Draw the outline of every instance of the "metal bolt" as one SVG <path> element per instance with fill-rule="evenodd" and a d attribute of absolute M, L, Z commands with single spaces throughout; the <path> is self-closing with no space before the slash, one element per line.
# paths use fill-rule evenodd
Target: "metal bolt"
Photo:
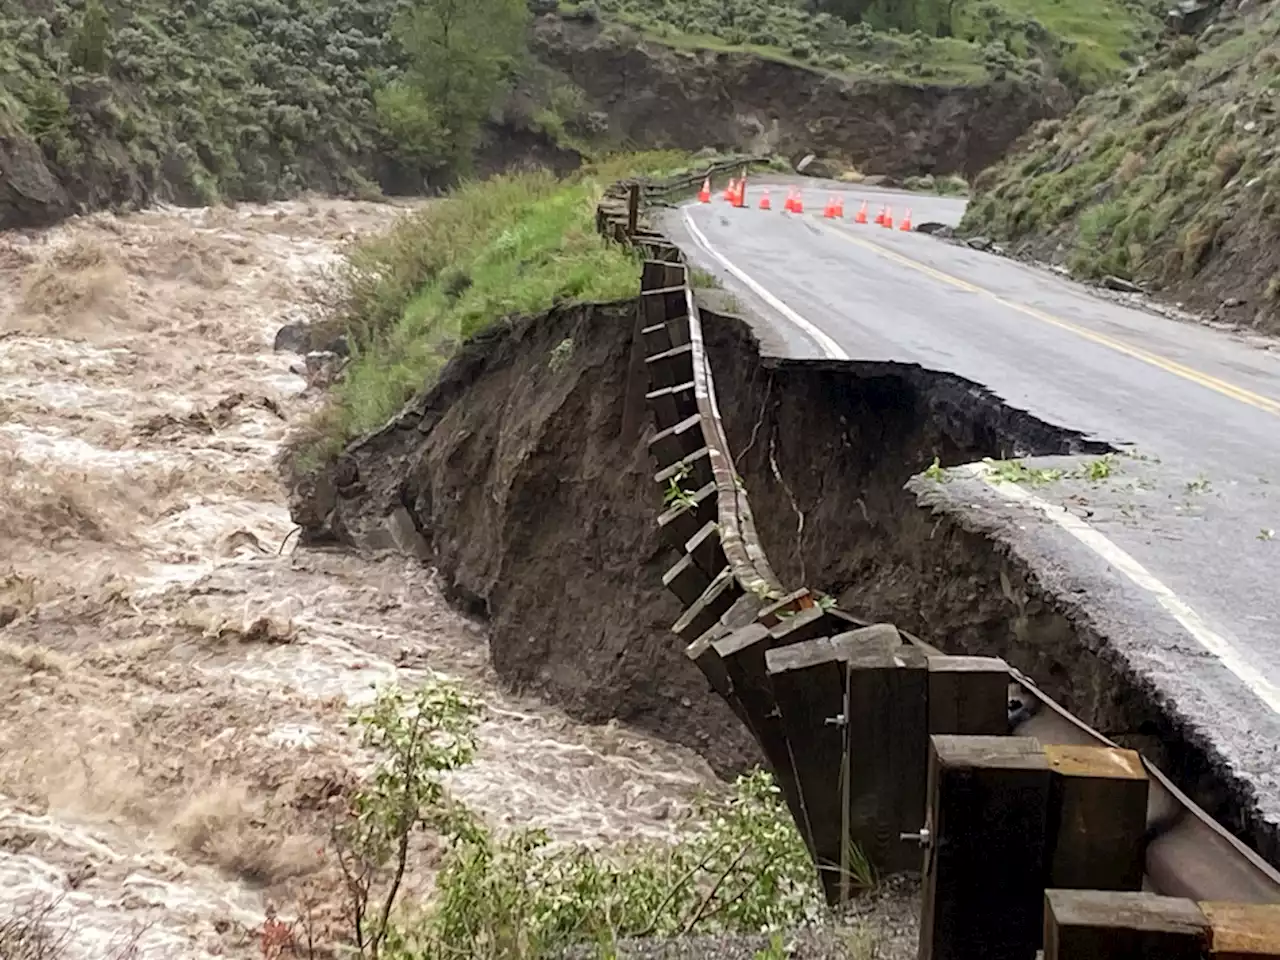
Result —
<path fill-rule="evenodd" d="M 931 840 L 931 835 L 928 827 L 923 827 L 919 831 L 900 834 L 900 839 L 904 841 L 917 843 L 920 847 L 929 847 Z"/>
<path fill-rule="evenodd" d="M 838 726 L 842 727 L 846 725 L 846 718 L 844 714 L 840 713 L 833 717 L 825 718 L 824 724 Z"/>

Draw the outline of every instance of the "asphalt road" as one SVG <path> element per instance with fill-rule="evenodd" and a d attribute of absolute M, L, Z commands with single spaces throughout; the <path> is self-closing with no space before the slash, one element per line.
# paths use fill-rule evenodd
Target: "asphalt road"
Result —
<path fill-rule="evenodd" d="M 1097 585 L 1097 602 L 1119 652 L 1140 668 L 1255 789 L 1264 819 L 1280 825 L 1280 346 L 1117 304 L 1053 273 L 920 234 L 852 223 L 864 199 L 872 215 L 886 202 L 899 217 L 909 205 L 914 222 L 958 223 L 965 201 L 806 181 L 804 216 L 782 214 L 785 186 L 770 184 L 773 212 L 756 209 L 761 187 L 750 190 L 747 209 L 693 203 L 666 215 L 663 225 L 697 265 L 711 271 L 768 327 L 762 339 L 769 349 L 791 356 L 900 361 L 955 373 L 986 386 L 1013 406 L 1153 459 L 1117 458 L 1114 474 L 1100 482 L 1072 480 L 1015 490 L 974 477 L 955 485 L 953 497 L 987 497 L 1026 531 L 1048 574 Z M 843 193 L 846 217 L 840 223 L 821 219 L 823 202 L 833 189 Z"/>

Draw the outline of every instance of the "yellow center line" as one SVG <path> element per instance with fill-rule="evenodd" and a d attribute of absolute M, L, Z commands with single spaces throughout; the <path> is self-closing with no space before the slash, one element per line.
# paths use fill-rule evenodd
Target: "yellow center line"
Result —
<path fill-rule="evenodd" d="M 853 236 L 842 229 L 829 229 L 834 236 L 949 285 L 965 291 L 984 295 L 998 304 L 1106 347 L 1268 413 L 1280 416 L 1280 401 L 1235 385 L 1170 359 L 1067 321 L 1032 307 L 1008 300 L 993 292 L 884 247 L 879 244 Z"/>

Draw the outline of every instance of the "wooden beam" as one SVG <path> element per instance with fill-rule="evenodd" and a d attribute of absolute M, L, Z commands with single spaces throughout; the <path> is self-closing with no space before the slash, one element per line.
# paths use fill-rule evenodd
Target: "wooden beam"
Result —
<path fill-rule="evenodd" d="M 924 824 L 928 830 L 919 960 L 1033 960 L 1042 936 L 1044 856 L 1052 776 L 1042 746 L 1033 738 L 935 735 L 930 738 L 928 806 Z"/>
<path fill-rule="evenodd" d="M 1203 960 L 1207 936 L 1205 916 L 1193 901 L 1134 892 L 1049 889 L 1045 893 L 1044 922 L 1044 960 Z"/>
<path fill-rule="evenodd" d="M 1140 757 L 1135 751 L 1106 747 L 1063 745 L 1047 745 L 1043 748 L 1053 775 L 1047 885 L 1055 888 L 1115 891 L 1138 891 L 1142 889 L 1145 853 L 1142 839 L 1146 826 L 1149 782 Z"/>
<path fill-rule="evenodd" d="M 1215 960 L 1280 960 L 1280 905 L 1203 902 L 1198 905 L 1206 918 L 1209 928 L 1209 956 Z"/>
<path fill-rule="evenodd" d="M 798 824 L 811 851 L 829 904 L 841 902 L 841 777 L 844 747 L 843 731 L 839 722 L 844 706 L 844 682 L 842 661 L 830 639 L 824 637 L 767 651 L 766 658 L 768 677 L 776 701 L 803 812 L 803 821 Z"/>
<path fill-rule="evenodd" d="M 747 715 L 749 727 L 762 750 L 796 824 L 802 825 L 806 821 L 785 734 L 767 674 L 766 653 L 777 644 L 773 633 L 758 623 L 752 623 L 711 644 L 724 666 L 735 696 Z M 801 825 L 801 835 L 809 842 Z"/>
<path fill-rule="evenodd" d="M 846 647 L 845 756 L 848 800 L 845 805 L 842 832 L 880 874 L 920 869 L 921 857 L 920 845 L 902 840 L 902 834 L 918 832 L 924 821 L 929 741 L 928 724 L 928 673 L 926 657 L 912 647 L 900 646 L 890 649 L 869 639 L 863 645 Z M 884 632 L 871 627 L 871 635 L 885 637 Z M 852 638 L 865 631 L 853 631 Z"/>
<path fill-rule="evenodd" d="M 1008 697 L 1009 669 L 1005 661 L 997 658 L 961 656 L 929 656 L 929 730 L 930 734 L 983 735 L 1008 735 Z"/>

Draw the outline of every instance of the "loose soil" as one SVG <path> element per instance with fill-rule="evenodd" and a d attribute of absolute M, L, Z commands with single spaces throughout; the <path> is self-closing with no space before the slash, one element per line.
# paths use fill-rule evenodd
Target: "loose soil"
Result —
<path fill-rule="evenodd" d="M 257 956 L 255 934 L 269 905 L 289 914 L 305 889 L 323 922 L 334 915 L 335 873 L 322 851 L 333 808 L 365 765 L 346 729 L 347 712 L 386 681 L 412 682 L 432 671 L 456 678 L 484 702 L 480 758 L 450 788 L 496 824 L 545 825 L 557 840 L 596 843 L 671 836 L 713 774 L 700 757 L 616 725 L 585 727 L 534 701 L 500 692 L 488 657 L 486 627 L 446 604 L 440 578 L 415 559 L 299 549 L 274 464 L 285 438 L 320 400 L 301 357 L 272 353 L 272 338 L 282 323 L 304 319 L 351 238 L 386 227 L 401 211 L 395 205 L 319 200 L 230 209 L 159 210 L 126 217 L 94 215 L 45 231 L 0 236 L 0 694 L 0 917 L 49 906 L 50 924 L 67 932 L 66 957 L 102 960 L 134 939 L 141 958 Z M 426 890 L 434 851 L 424 841 L 409 892 Z M 521 641 L 532 646 L 554 642 L 531 628 Z"/>

